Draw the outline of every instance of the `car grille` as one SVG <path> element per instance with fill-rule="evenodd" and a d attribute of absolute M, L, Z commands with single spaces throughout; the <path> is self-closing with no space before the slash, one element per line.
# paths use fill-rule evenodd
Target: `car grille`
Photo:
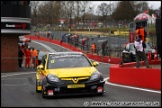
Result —
<path fill-rule="evenodd" d="M 75 83 L 71 80 L 61 80 L 61 82 L 63 82 L 65 84 L 73 84 Z M 80 79 L 80 81 L 79 79 L 77 83 L 85 83 L 89 80 L 87 79 Z"/>

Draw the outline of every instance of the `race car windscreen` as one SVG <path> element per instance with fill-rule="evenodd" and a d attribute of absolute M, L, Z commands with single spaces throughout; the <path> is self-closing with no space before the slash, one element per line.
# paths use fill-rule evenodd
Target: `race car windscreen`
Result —
<path fill-rule="evenodd" d="M 91 64 L 85 56 L 81 55 L 77 55 L 73 54 L 75 55 L 49 55 L 49 57 L 47 65 L 47 69 L 63 68 L 67 68 L 80 67 L 88 67 L 92 66 Z"/>

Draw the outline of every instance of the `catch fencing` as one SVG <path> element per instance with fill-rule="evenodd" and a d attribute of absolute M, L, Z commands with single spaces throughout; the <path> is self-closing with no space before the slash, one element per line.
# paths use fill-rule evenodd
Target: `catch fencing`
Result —
<path fill-rule="evenodd" d="M 123 35 L 115 35 L 111 34 L 108 36 L 97 35 L 93 35 L 75 34 L 70 32 L 64 31 L 39 31 L 38 35 L 36 36 L 41 37 L 43 37 L 52 39 L 61 41 L 62 40 L 64 42 L 74 46 L 85 51 L 86 52 L 95 54 L 103 56 L 109 56 L 119 58 L 121 58 L 122 54 L 122 52 L 124 49 L 124 45 L 129 42 L 129 38 L 127 34 Z M 156 35 L 154 34 L 148 34 L 147 37 L 148 37 L 150 41 L 150 45 L 153 47 L 156 47 Z M 96 44 L 96 48 L 94 53 L 93 51 L 92 53 L 91 46 L 94 42 Z M 83 45 L 82 47 L 82 39 L 84 38 L 88 39 L 87 40 L 84 47 Z M 107 42 L 105 49 L 103 51 L 102 49 L 102 45 L 106 40 Z M 71 41 L 67 40 L 69 39 L 67 38 L 76 35 L 79 37 L 75 38 L 71 38 Z M 67 34 L 65 35 L 63 37 L 63 34 Z M 104 54 L 103 52 L 104 51 Z"/>
<path fill-rule="evenodd" d="M 57 40 L 63 40 L 63 42 L 70 44 L 80 49 L 82 48 L 82 41 L 80 41 L 84 38 L 86 38 L 89 40 L 87 41 L 86 42 L 86 43 L 84 47 L 84 51 L 88 52 L 89 53 L 93 53 L 99 55 L 103 55 L 102 52 L 102 43 L 106 41 L 108 41 L 106 46 L 105 48 L 105 52 L 104 56 L 108 56 L 121 57 L 121 51 L 123 50 L 124 44 L 128 42 L 128 40 L 127 36 L 102 36 L 92 35 L 88 35 L 76 34 L 79 37 L 77 38 L 71 38 L 72 40 L 70 43 L 68 40 L 68 35 L 74 36 L 73 35 L 75 34 L 71 33 L 64 31 L 54 31 L 49 33 L 49 34 L 48 36 L 46 32 L 44 32 L 40 31 L 38 37 L 43 37 L 52 39 Z M 96 44 L 96 48 L 95 52 L 92 52 L 91 50 L 91 46 L 94 42 Z M 66 32 L 66 36 L 63 37 L 62 35 L 65 34 Z"/>

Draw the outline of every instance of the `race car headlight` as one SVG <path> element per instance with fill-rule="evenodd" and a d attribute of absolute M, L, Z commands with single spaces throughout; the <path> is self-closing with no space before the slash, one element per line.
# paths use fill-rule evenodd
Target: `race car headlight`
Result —
<path fill-rule="evenodd" d="M 50 82 L 60 82 L 59 78 L 57 76 L 50 74 L 49 73 L 47 77 Z"/>
<path fill-rule="evenodd" d="M 100 76 L 98 72 L 95 72 L 91 75 L 90 80 L 90 81 L 99 79 L 100 77 Z"/>

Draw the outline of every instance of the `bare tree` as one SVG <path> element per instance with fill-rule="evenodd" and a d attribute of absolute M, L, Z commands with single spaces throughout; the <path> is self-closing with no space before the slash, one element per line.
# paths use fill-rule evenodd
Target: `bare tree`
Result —
<path fill-rule="evenodd" d="M 111 12 L 111 4 L 103 3 L 102 3 L 97 7 L 99 8 L 97 8 L 100 15 L 101 15 L 101 19 L 103 20 L 105 27 L 106 25 L 106 21 L 108 20 L 108 16 L 110 16 Z"/>
<path fill-rule="evenodd" d="M 149 10 L 148 3 L 147 1 L 137 1 L 135 2 L 134 3 L 134 8 L 138 15 L 138 13 L 141 13 L 147 10 L 148 8 Z"/>
<path fill-rule="evenodd" d="M 31 4 L 31 8 L 32 18 L 34 21 L 33 22 L 36 27 L 37 23 L 36 21 L 37 19 L 38 6 L 40 2 L 38 1 L 31 1 L 30 6 Z"/>
<path fill-rule="evenodd" d="M 83 23 L 82 28 L 83 29 L 85 22 L 85 14 L 88 12 L 90 12 L 90 7 L 91 1 L 82 1 L 80 2 L 80 6 L 81 14 L 80 14 L 82 17 L 82 25 Z M 91 8 L 92 8 L 92 7 L 91 6 Z"/>
<path fill-rule="evenodd" d="M 64 4 L 64 8 L 62 8 L 62 12 L 60 13 L 62 13 L 62 17 L 66 18 L 67 20 L 67 22 L 69 26 L 69 28 L 71 28 L 72 20 L 72 19 L 74 15 L 74 1 L 68 1 L 61 3 Z M 64 13 L 64 14 L 63 15 L 63 13 Z"/>
<path fill-rule="evenodd" d="M 69 9 L 68 4 L 67 6 L 68 1 L 61 1 L 61 7 L 60 12 L 60 16 L 62 19 L 66 19 L 67 20 L 69 18 L 68 13 Z"/>
<path fill-rule="evenodd" d="M 51 1 L 51 5 L 52 7 L 51 11 L 52 9 L 51 14 L 52 23 L 56 22 L 54 23 L 57 24 L 57 21 L 58 23 L 61 17 L 61 13 L 63 12 L 62 10 L 62 6 L 61 2 L 63 1 Z"/>
<path fill-rule="evenodd" d="M 98 7 L 98 9 L 100 13 L 103 17 L 106 17 L 109 13 L 110 15 L 110 10 L 111 12 L 110 8 L 111 10 L 110 5 L 110 4 L 105 3 L 101 3 Z"/>
<path fill-rule="evenodd" d="M 78 26 L 81 24 L 79 23 L 82 19 L 82 23 L 85 19 L 85 17 L 89 18 L 89 25 L 91 20 L 92 20 L 92 16 L 94 11 L 94 6 L 90 6 L 91 4 L 91 2 L 89 1 L 75 1 L 74 4 L 74 10 L 73 15 L 75 19 Z"/>
<path fill-rule="evenodd" d="M 39 5 L 38 10 L 38 15 L 41 20 L 40 21 L 41 24 L 45 24 L 46 23 L 45 19 L 46 21 L 46 8 L 45 10 L 46 6 L 46 4 L 47 3 L 43 2 Z"/>
<path fill-rule="evenodd" d="M 61 8 L 62 10 L 61 5 L 61 1 L 43 1 L 39 7 L 39 15 L 41 18 L 44 24 L 58 25 L 60 17 L 61 10 L 60 12 Z"/>
<path fill-rule="evenodd" d="M 50 23 L 49 19 L 51 19 L 51 12 L 52 14 L 51 9 L 51 3 L 48 1 L 44 2 L 39 6 L 39 13 L 43 20 L 43 22 L 45 25 Z"/>

